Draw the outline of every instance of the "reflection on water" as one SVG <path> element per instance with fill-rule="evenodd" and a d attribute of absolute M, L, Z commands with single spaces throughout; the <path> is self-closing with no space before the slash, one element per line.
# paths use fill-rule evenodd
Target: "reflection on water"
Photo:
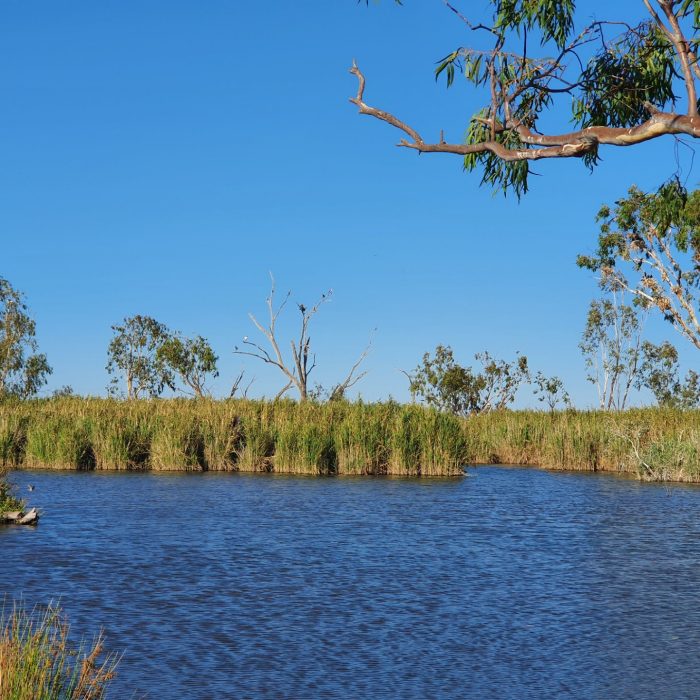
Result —
<path fill-rule="evenodd" d="M 16 484 L 37 484 L 30 501 L 45 510 L 38 528 L 0 527 L 0 591 L 31 605 L 59 598 L 75 630 L 90 636 L 104 625 L 110 648 L 125 651 L 112 698 L 420 698 L 605 698 L 664 699 L 697 698 L 700 694 L 700 607 L 697 603 L 700 563 L 700 488 L 649 485 L 597 475 L 557 474 L 515 468 L 478 468 L 462 481 L 285 478 L 266 475 L 196 474 L 15 473 Z"/>

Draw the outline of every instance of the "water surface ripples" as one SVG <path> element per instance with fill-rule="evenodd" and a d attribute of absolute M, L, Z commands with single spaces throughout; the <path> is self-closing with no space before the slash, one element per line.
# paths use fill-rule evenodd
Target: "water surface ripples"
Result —
<path fill-rule="evenodd" d="M 676 485 L 667 487 L 590 474 L 552 473 L 526 469 L 481 467 L 462 481 L 366 479 L 322 479 L 226 474 L 138 474 L 19 472 L 12 477 L 22 490 L 29 481 L 37 485 L 28 498 L 45 511 L 38 528 L 0 527 L 0 591 L 31 605 L 59 598 L 75 629 L 89 637 L 103 625 L 111 648 L 125 651 L 111 698 L 195 699 L 220 698 L 524 699 L 601 698 L 672 700 L 700 697 L 700 607 L 698 603 L 700 564 L 700 488 Z"/>

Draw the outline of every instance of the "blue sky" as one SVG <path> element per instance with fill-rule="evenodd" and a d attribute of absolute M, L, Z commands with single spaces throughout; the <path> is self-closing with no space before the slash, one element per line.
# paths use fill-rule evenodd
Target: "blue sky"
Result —
<path fill-rule="evenodd" d="M 592 175 L 578 162 L 543 162 L 524 200 L 495 196 L 462 170 L 459 157 L 417 154 L 394 146 L 398 135 L 388 126 L 358 114 L 348 100 L 357 87 L 347 68 L 355 57 L 367 77 L 366 100 L 404 117 L 425 134 L 460 140 L 476 101 L 460 84 L 448 91 L 433 80 L 434 61 L 466 41 L 462 25 L 436 0 L 358 4 L 353 0 L 242 2 L 211 0 L 205 3 L 154 0 L 57 3 L 17 0 L 4 3 L 0 25 L 0 88 L 2 95 L 0 182 L 0 273 L 25 293 L 37 322 L 39 341 L 55 370 L 48 389 L 68 384 L 81 393 L 103 393 L 108 380 L 104 369 L 111 325 L 134 313 L 148 314 L 185 333 L 206 335 L 220 357 L 221 376 L 213 388 L 223 394 L 241 368 L 256 378 L 252 394 L 274 394 L 281 382 L 274 370 L 231 354 L 243 335 L 255 336 L 247 312 L 262 316 L 272 270 L 280 290 L 307 304 L 331 287 L 335 295 L 317 316 L 312 334 L 318 357 L 317 380 L 328 385 L 347 369 L 377 327 L 366 378 L 356 388 L 366 399 L 408 398 L 406 378 L 398 370 L 414 368 L 424 352 L 448 343 L 465 364 L 482 349 L 508 359 L 525 352 L 533 368 L 561 376 L 579 406 L 596 402 L 577 347 L 590 299 L 597 293 L 594 278 L 575 266 L 576 254 L 594 248 L 596 208 L 623 195 L 630 184 L 652 189 L 677 169 L 672 139 L 628 149 L 605 149 L 601 166 Z M 649 337 L 674 340 L 687 367 L 695 360 L 689 344 L 660 322 L 649 324 Z M 640 1 L 615 3 L 618 18 L 640 17 Z M 579 3 L 583 17 L 605 12 L 609 3 Z M 280 328 L 296 327 L 297 318 L 290 312 Z M 525 392 L 518 405 L 535 404 Z M 688 176 L 689 156 L 680 157 Z"/>

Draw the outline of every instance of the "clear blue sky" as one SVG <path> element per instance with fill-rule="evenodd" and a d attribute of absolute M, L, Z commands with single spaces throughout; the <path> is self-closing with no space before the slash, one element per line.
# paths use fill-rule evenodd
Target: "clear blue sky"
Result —
<path fill-rule="evenodd" d="M 308 304 L 330 287 L 335 296 L 317 317 L 312 335 L 318 354 L 317 381 L 332 384 L 362 350 L 373 327 L 377 329 L 366 378 L 357 388 L 366 399 L 408 398 L 406 379 L 398 370 L 414 368 L 425 351 L 449 343 L 464 363 L 483 348 L 504 359 L 525 352 L 534 368 L 562 376 L 580 407 L 596 400 L 577 347 L 589 300 L 597 293 L 593 277 L 575 266 L 575 254 L 593 249 L 597 206 L 622 196 L 631 183 L 654 188 L 676 169 L 673 140 L 603 153 L 603 163 L 592 176 L 578 161 L 539 164 L 530 192 L 520 203 L 478 187 L 478 176 L 463 174 L 457 156 L 418 155 L 395 147 L 397 132 L 358 113 L 348 100 L 357 87 L 347 70 L 354 56 L 368 77 L 366 100 L 403 116 L 426 134 L 459 140 L 476 103 L 459 85 L 448 92 L 433 80 L 434 61 L 466 41 L 461 23 L 436 0 L 408 0 L 402 8 L 387 1 L 367 7 L 352 0 L 272 0 L 268 2 L 152 0 L 51 1 L 11 0 L 3 4 L 0 26 L 0 89 L 2 96 L 0 178 L 1 274 L 25 293 L 37 322 L 39 341 L 55 370 L 48 389 L 69 384 L 82 393 L 103 393 L 108 380 L 104 368 L 111 324 L 135 313 L 148 314 L 185 333 L 206 335 L 220 356 L 221 376 L 214 389 L 224 393 L 241 367 L 256 378 L 253 394 L 274 394 L 281 382 L 273 370 L 231 354 L 242 335 L 255 335 L 246 313 L 264 314 L 269 271 L 274 271 L 279 289 Z M 651 338 L 672 338 L 688 367 L 694 354 L 669 326 L 650 324 Z M 638 0 L 614 3 L 617 19 L 640 17 L 642 4 Z M 606 12 L 610 3 L 579 3 L 583 16 Z M 519 405 L 533 404 L 525 393 Z"/>

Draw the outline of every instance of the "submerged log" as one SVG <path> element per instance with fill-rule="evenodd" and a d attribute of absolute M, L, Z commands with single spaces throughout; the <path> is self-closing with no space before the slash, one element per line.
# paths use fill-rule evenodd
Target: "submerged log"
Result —
<path fill-rule="evenodd" d="M 7 512 L 0 514 L 0 523 L 11 523 L 31 525 L 37 523 L 39 519 L 39 514 L 36 508 L 33 508 L 26 512 L 18 511 Z"/>

